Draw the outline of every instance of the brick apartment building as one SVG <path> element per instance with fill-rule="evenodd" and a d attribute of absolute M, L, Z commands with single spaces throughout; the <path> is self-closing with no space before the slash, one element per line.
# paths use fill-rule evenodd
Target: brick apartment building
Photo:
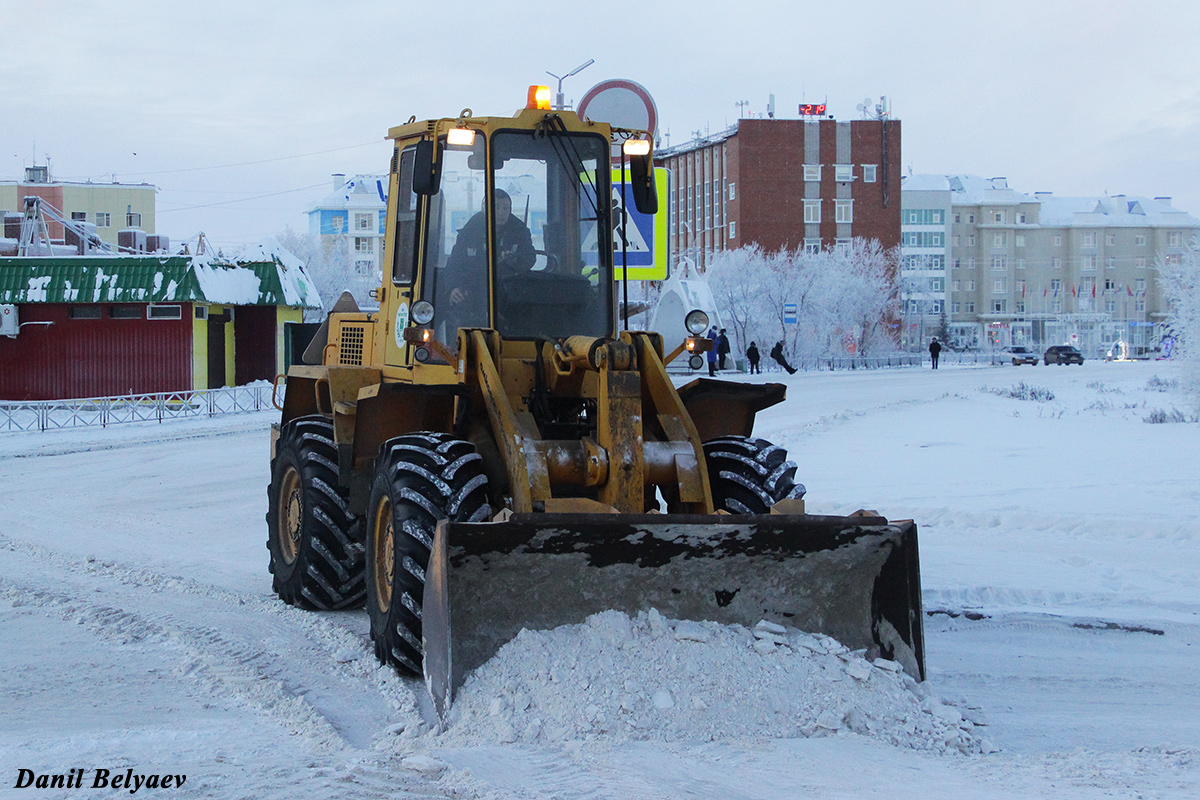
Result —
<path fill-rule="evenodd" d="M 803 248 L 814 250 L 831 247 L 857 237 L 877 240 L 886 250 L 900 245 L 901 130 L 899 120 L 875 119 L 844 122 L 812 119 L 743 119 L 724 132 L 657 152 L 657 164 L 671 170 L 669 238 L 672 261 L 687 257 L 703 270 L 716 252 L 755 244 L 768 251 Z"/>

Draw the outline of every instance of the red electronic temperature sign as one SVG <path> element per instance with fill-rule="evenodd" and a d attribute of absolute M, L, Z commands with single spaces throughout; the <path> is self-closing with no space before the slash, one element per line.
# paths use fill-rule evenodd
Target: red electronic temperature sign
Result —
<path fill-rule="evenodd" d="M 823 104 L 801 104 L 799 107 L 799 114 L 803 116 L 818 116 L 825 115 L 827 106 Z"/>

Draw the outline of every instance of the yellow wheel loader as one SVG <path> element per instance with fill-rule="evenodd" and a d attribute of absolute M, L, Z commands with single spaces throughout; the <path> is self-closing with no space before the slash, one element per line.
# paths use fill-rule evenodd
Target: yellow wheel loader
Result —
<path fill-rule="evenodd" d="M 666 368 L 675 358 L 706 352 L 707 315 L 693 311 L 684 330 L 662 334 L 619 329 L 613 251 L 625 189 L 642 213 L 655 213 L 650 136 L 553 109 L 531 89 L 529 105 L 511 117 L 475 117 L 470 113 L 394 127 L 379 311 L 360 311 L 348 293 L 336 304 L 299 364 L 288 369 L 279 425 L 272 427 L 268 546 L 275 590 L 285 602 L 314 610 L 366 606 L 377 658 L 424 678 L 442 715 L 465 676 L 524 628 L 551 628 L 610 608 L 632 613 L 653 607 L 669 617 L 754 625 L 762 619 L 832 636 L 850 647 L 897 661 L 918 681 L 925 677 L 916 526 L 864 512 L 848 517 L 809 516 L 787 452 L 753 435 L 755 413 L 784 399 L 784 386 L 697 379 L 677 389 Z M 629 185 L 613 186 L 615 152 L 628 170 Z"/>

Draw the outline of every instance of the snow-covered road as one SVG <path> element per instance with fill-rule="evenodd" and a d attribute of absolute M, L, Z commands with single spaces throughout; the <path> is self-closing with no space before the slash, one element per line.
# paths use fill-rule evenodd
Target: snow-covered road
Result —
<path fill-rule="evenodd" d="M 657 736 L 651 712 L 639 718 L 646 736 L 587 735 L 506 743 L 472 731 L 428 732 L 419 687 L 374 666 L 364 612 L 306 614 L 281 605 L 271 593 L 264 546 L 269 414 L 187 422 L 0 436 L 0 796 L 83 797 L 77 789 L 22 793 L 14 787 L 21 768 L 54 775 L 77 768 L 189 775 L 183 788 L 155 791 L 171 797 L 705 797 L 762 798 L 874 796 L 906 792 L 931 797 L 1200 797 L 1200 697 L 1194 667 L 1200 639 L 1200 425 L 1143 423 L 1150 410 L 1185 406 L 1168 382 L 1177 377 L 1172 363 L 1088 364 L 1080 367 L 956 368 L 763 376 L 789 385 L 789 401 L 761 415 L 757 432 L 790 448 L 813 513 L 845 513 L 864 506 L 920 524 L 930 690 L 983 723 L 972 730 L 1001 749 L 986 755 L 936 754 L 845 731 L 823 738 L 717 737 L 712 741 Z M 1054 393 L 1049 403 L 997 396 L 1022 382 Z M 639 697 L 620 675 L 592 685 Z M 529 708 L 539 708 L 537 676 L 529 676 Z"/>

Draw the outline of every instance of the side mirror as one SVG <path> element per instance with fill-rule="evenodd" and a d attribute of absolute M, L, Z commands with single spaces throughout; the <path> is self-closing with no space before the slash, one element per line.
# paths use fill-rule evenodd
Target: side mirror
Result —
<path fill-rule="evenodd" d="M 415 148 L 415 153 L 413 169 L 413 191 L 418 194 L 427 196 L 437 194 L 440 189 L 441 165 L 437 142 L 426 139 L 418 142 Z"/>
<path fill-rule="evenodd" d="M 658 203 L 655 185 L 653 177 L 653 166 L 650 154 L 630 156 L 631 187 L 636 208 L 643 214 L 656 214 L 658 210 Z"/>

